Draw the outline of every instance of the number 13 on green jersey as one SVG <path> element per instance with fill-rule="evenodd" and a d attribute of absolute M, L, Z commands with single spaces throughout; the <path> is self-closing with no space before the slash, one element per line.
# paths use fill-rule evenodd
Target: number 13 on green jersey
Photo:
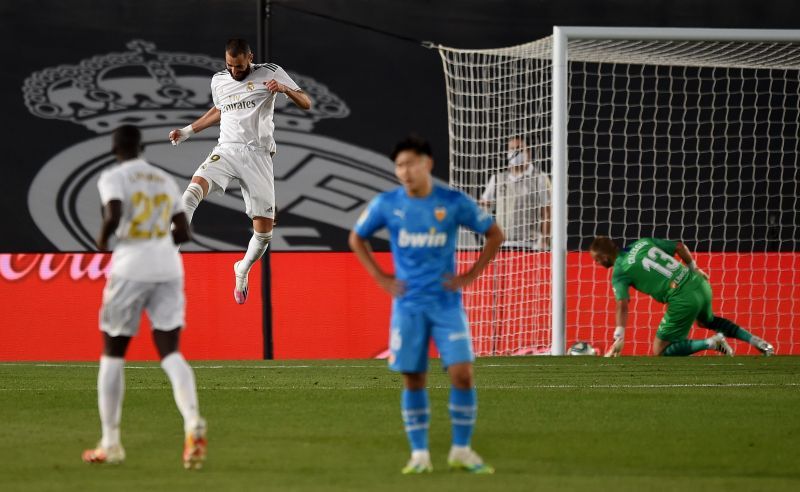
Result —
<path fill-rule="evenodd" d="M 685 282 L 689 275 L 689 269 L 674 257 L 678 242 L 653 238 L 644 238 L 637 241 L 630 246 L 621 250 L 614 264 L 612 280 L 616 300 L 629 300 L 629 288 L 632 287 L 639 291 L 649 295 L 659 302 L 663 303 L 667 302 L 669 295 Z"/>

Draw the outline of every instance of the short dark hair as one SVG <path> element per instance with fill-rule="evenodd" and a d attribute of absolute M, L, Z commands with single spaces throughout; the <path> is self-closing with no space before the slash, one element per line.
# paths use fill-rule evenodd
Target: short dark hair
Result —
<path fill-rule="evenodd" d="M 429 142 L 417 135 L 412 134 L 407 137 L 396 144 L 391 154 L 391 159 L 394 161 L 398 154 L 406 150 L 410 150 L 419 155 L 425 155 L 431 157 L 433 157 L 431 146 Z"/>
<path fill-rule="evenodd" d="M 616 253 L 619 249 L 615 242 L 611 238 L 607 236 L 596 236 L 590 246 L 590 251 L 610 255 Z"/>
<path fill-rule="evenodd" d="M 227 41 L 226 46 L 226 53 L 227 53 L 234 57 L 238 57 L 242 54 L 251 54 L 251 49 L 248 43 L 244 39 L 238 38 L 232 38 Z"/>
<path fill-rule="evenodd" d="M 117 128 L 112 135 L 112 153 L 129 157 L 139 155 L 142 149 L 142 138 L 140 130 L 136 127 L 132 125 L 124 125 Z"/>

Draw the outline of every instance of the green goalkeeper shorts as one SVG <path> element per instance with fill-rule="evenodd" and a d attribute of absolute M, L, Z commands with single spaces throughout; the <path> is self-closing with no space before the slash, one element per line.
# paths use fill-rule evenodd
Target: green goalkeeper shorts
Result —
<path fill-rule="evenodd" d="M 710 323 L 714 318 L 712 310 L 712 293 L 710 285 L 703 277 L 698 274 L 692 273 L 691 277 L 681 286 L 679 290 L 670 296 L 667 305 L 667 310 L 658 328 L 656 335 L 661 340 L 672 342 L 680 341 L 686 339 L 695 319 L 705 324 Z"/>

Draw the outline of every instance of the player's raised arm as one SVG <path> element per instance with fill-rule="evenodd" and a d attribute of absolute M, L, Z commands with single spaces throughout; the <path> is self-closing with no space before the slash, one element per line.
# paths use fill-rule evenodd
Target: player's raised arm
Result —
<path fill-rule="evenodd" d="M 221 119 L 221 111 L 215 106 L 206 111 L 206 113 L 191 124 L 181 129 L 175 129 L 170 132 L 169 139 L 173 145 L 177 145 L 186 140 L 192 135 L 200 132 L 209 127 L 219 124 Z"/>
<path fill-rule="evenodd" d="M 267 89 L 274 93 L 279 92 L 285 94 L 288 98 L 292 100 L 295 105 L 305 110 L 309 110 L 311 107 L 311 100 L 301 89 L 293 90 L 284 84 L 280 83 L 276 79 L 272 79 L 264 83 Z"/>
<path fill-rule="evenodd" d="M 690 252 L 686 246 L 682 243 L 678 243 L 676 247 L 676 252 L 678 255 L 688 267 L 689 269 L 694 271 L 700 275 L 707 280 L 709 279 L 709 276 L 702 270 L 698 268 Z"/>

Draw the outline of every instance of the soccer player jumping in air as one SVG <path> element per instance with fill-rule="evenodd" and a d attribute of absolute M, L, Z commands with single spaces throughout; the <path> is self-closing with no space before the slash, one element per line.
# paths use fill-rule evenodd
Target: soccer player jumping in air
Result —
<path fill-rule="evenodd" d="M 390 335 L 389 368 L 403 374 L 404 388 L 401 401 L 402 415 L 412 452 L 411 458 L 402 472 L 406 474 L 431 472 L 432 468 L 428 446 L 430 409 L 426 383 L 429 339 L 435 342 L 451 381 L 449 404 L 452 427 L 452 445 L 448 458 L 449 467 L 476 473 L 494 473 L 492 469 L 469 447 L 477 413 L 477 398 L 473 380 L 474 353 L 460 289 L 475 280 L 495 255 L 504 239 L 503 233 L 490 216 L 478 207 L 477 203 L 462 192 L 433 183 L 431 172 L 433 163 L 430 145 L 419 138 L 411 137 L 397 144 L 391 156 L 395 163 L 395 174 L 403 186 L 379 195 L 372 200 L 350 233 L 349 245 L 365 268 L 381 287 L 393 296 Z M 455 256 L 457 235 L 460 225 L 485 235 L 485 244 L 476 261 L 467 271 L 457 275 Z M 394 275 L 384 272 L 374 258 L 367 239 L 382 228 L 388 228 L 394 265 Z"/>
<path fill-rule="evenodd" d="M 243 39 L 231 39 L 226 43 L 225 57 L 227 69 L 217 73 L 212 77 L 211 90 L 214 106 L 205 114 L 190 125 L 170 132 L 169 140 L 176 145 L 212 125 L 220 124 L 220 136 L 217 145 L 197 170 L 183 195 L 183 204 L 190 223 L 199 204 L 209 193 L 223 194 L 232 180 L 238 180 L 246 208 L 245 212 L 252 220 L 254 232 L 244 257 L 234 264 L 235 283 L 234 300 L 242 305 L 248 296 L 248 274 L 254 263 L 262 257 L 272 237 L 276 205 L 272 156 L 276 153 L 273 117 L 277 93 L 283 93 L 297 106 L 305 110 L 311 109 L 311 100 L 279 65 L 271 63 L 253 64 L 253 55 L 248 44 Z"/>
<path fill-rule="evenodd" d="M 653 238 L 640 239 L 622 250 L 607 236 L 597 236 L 590 245 L 590 254 L 596 263 L 606 268 L 613 268 L 612 284 L 617 302 L 616 311 L 616 327 L 612 344 L 605 356 L 617 356 L 622 350 L 628 314 L 629 287 L 633 286 L 637 290 L 649 295 L 658 302 L 667 304 L 667 310 L 658 328 L 653 343 L 653 355 L 675 356 L 688 355 L 710 348 L 732 357 L 733 351 L 724 337 L 735 338 L 749 343 L 767 356 L 774 354 L 774 348 L 766 341 L 753 335 L 730 320 L 714 315 L 711 307 L 712 293 L 707 274 L 697 267 L 688 249 L 683 243 Z M 686 339 L 695 319 L 701 327 L 718 332 L 710 338 L 697 340 Z M 677 253 L 685 264 L 681 264 L 673 256 Z"/>

